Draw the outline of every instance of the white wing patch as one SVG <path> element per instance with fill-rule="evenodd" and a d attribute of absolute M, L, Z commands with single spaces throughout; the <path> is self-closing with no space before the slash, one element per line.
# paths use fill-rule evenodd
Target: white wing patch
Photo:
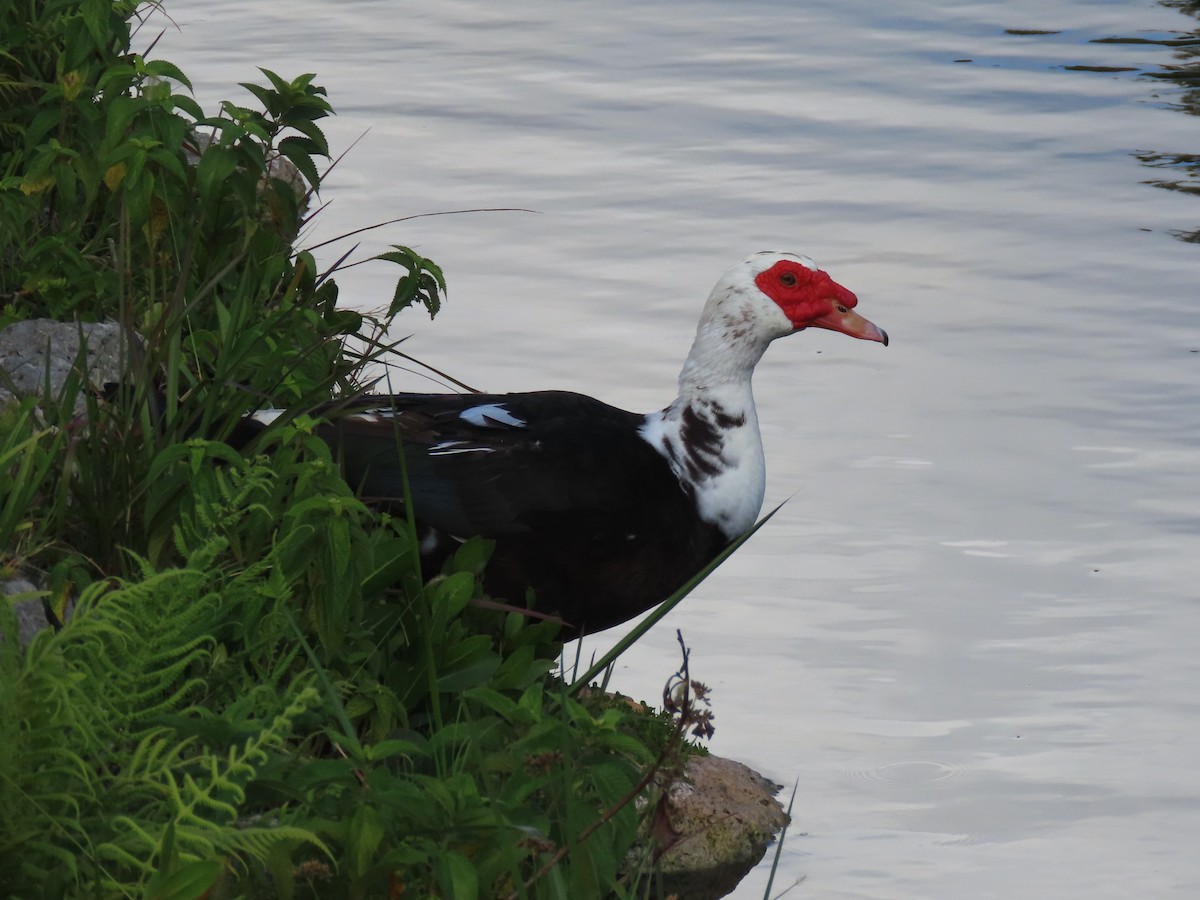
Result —
<path fill-rule="evenodd" d="M 485 446 L 471 445 L 464 441 L 451 440 L 441 442 L 430 447 L 428 453 L 432 456 L 450 455 L 475 452 L 489 453 L 494 452 L 494 448 Z"/>
<path fill-rule="evenodd" d="M 503 404 L 491 403 L 468 408 L 459 413 L 459 418 L 476 427 L 488 427 L 505 426 L 517 428 L 524 427 L 527 422 L 512 415 Z"/>
<path fill-rule="evenodd" d="M 363 408 L 348 417 L 374 423 L 381 423 L 402 418 L 406 411 L 389 405 L 379 406 L 380 407 Z"/>

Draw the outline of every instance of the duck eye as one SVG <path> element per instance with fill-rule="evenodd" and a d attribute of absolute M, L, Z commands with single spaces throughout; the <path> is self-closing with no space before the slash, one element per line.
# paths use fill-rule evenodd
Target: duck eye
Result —
<path fill-rule="evenodd" d="M 791 272 L 785 272 L 779 276 L 780 283 L 786 286 L 791 287 L 797 285 L 797 278 L 795 274 Z"/>
<path fill-rule="evenodd" d="M 846 306 L 838 304 L 837 311 L 840 313 L 845 313 L 849 311 Z"/>

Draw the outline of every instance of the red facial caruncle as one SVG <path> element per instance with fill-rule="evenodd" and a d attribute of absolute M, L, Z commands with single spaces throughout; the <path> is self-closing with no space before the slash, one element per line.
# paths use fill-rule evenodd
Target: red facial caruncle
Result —
<path fill-rule="evenodd" d="M 781 308 L 797 331 L 807 327 L 819 327 L 844 333 L 860 339 L 880 341 L 886 346 L 888 342 L 887 333 L 851 310 L 858 303 L 856 295 L 836 282 L 825 271 L 809 268 L 799 261 L 781 260 L 755 277 L 757 287 Z"/>

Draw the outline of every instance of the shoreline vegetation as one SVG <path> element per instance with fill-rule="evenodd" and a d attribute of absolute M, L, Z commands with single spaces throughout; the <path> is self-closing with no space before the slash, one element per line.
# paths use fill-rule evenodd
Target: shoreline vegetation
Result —
<path fill-rule="evenodd" d="M 439 576 L 422 581 L 413 522 L 369 507 L 356 498 L 306 416 L 281 417 L 241 455 L 222 443 L 248 408 L 302 409 L 365 391 L 364 367 L 389 359 L 388 325 L 410 307 L 436 315 L 447 287 L 437 264 L 402 246 L 377 258 L 400 268 L 387 313 L 371 316 L 337 307 L 336 270 L 292 245 L 333 158 L 319 122 L 333 111 L 313 74 L 289 80 L 263 69 L 263 84 L 245 84 L 245 102 L 201 110 L 182 71 L 154 54 L 162 9 L 125 0 L 9 4 L 0 19 L 0 328 L 33 319 L 114 324 L 119 388 L 106 394 L 88 381 L 84 340 L 61 388 L 24 396 L 0 374 L 15 397 L 0 408 L 0 582 L 27 579 L 26 591 L 0 607 L 0 893 L 7 897 L 454 897 L 568 898 L 658 896 L 654 859 L 675 840 L 662 797 L 712 727 L 705 689 L 689 673 L 686 646 L 657 714 L 590 685 L 604 671 L 561 660 L 555 625 L 488 600 L 478 585 L 490 548 L 479 538 L 465 543 Z M 35 601 L 51 625 L 18 647 L 17 602 Z"/>

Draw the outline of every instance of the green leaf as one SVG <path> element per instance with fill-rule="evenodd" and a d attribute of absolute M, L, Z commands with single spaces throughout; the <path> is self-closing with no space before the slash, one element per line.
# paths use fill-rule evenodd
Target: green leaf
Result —
<path fill-rule="evenodd" d="M 146 63 L 145 68 L 148 73 L 156 77 L 173 79 L 186 87 L 189 91 L 193 90 L 192 83 L 178 67 L 166 60 L 154 60 Z"/>
<path fill-rule="evenodd" d="M 224 190 L 224 182 L 236 169 L 237 161 L 228 148 L 214 142 L 204 149 L 197 166 L 197 185 L 204 202 L 211 205 L 216 203 Z"/>
<path fill-rule="evenodd" d="M 499 657 L 493 654 L 458 663 L 456 667 L 439 675 L 437 682 L 438 690 L 443 693 L 456 693 L 486 683 L 499 666 L 500 662 Z"/>
<path fill-rule="evenodd" d="M 175 176 L 180 183 L 186 182 L 186 172 L 182 163 L 177 155 L 173 152 L 163 149 L 157 149 L 150 152 L 150 158 L 163 169 Z"/>
<path fill-rule="evenodd" d="M 171 99 L 177 109 L 182 111 L 198 123 L 204 116 L 202 108 L 193 98 L 173 93 Z"/>
<path fill-rule="evenodd" d="M 479 537 L 472 537 L 456 549 L 450 564 L 450 571 L 457 573 L 468 573 L 474 576 L 479 576 L 483 573 L 484 569 L 494 550 L 495 541 Z"/>
<path fill-rule="evenodd" d="M 520 708 L 535 716 L 540 717 L 544 703 L 544 690 L 543 685 L 539 682 L 528 687 L 522 695 L 519 701 Z"/>
<path fill-rule="evenodd" d="M 419 300 L 427 309 L 432 319 L 441 308 L 441 296 L 446 290 L 445 279 L 440 267 L 409 248 L 393 244 L 393 250 L 373 258 L 396 263 L 405 268 L 408 274 L 399 278 L 387 316 L 391 318 Z"/>
<path fill-rule="evenodd" d="M 553 660 L 537 657 L 532 646 L 526 645 L 517 648 L 507 656 L 493 678 L 492 685 L 498 689 L 523 689 L 536 680 L 546 675 L 557 663 Z"/>
<path fill-rule="evenodd" d="M 141 104 L 129 96 L 117 96 L 110 104 L 105 123 L 105 145 L 110 148 L 125 149 L 120 146 L 126 135 L 126 131 L 136 115 L 141 110 Z"/>
<path fill-rule="evenodd" d="M 108 19 L 113 13 L 110 4 L 80 3 L 83 20 L 88 30 L 95 42 L 97 48 L 102 47 L 109 38 Z"/>
<path fill-rule="evenodd" d="M 379 813 L 373 806 L 363 805 L 358 808 L 351 819 L 347 841 L 347 849 L 349 866 L 352 876 L 358 877 L 366 873 L 371 866 L 384 834 L 383 824 Z"/>
<path fill-rule="evenodd" d="M 474 900 L 478 897 L 479 881 L 475 868 L 465 856 L 452 850 L 439 855 L 437 869 L 439 882 L 445 896 L 454 898 L 454 900 Z"/>
<path fill-rule="evenodd" d="M 429 599 L 434 609 L 434 621 L 444 627 L 446 623 L 458 616 L 468 603 L 475 592 L 475 577 L 469 572 L 456 572 L 430 584 Z"/>
<path fill-rule="evenodd" d="M 423 749 L 414 742 L 404 740 L 392 739 L 378 742 L 365 748 L 368 758 L 373 761 L 380 761 L 397 756 L 410 757 L 418 757 L 423 755 Z"/>
<path fill-rule="evenodd" d="M 278 107 L 278 94 L 266 87 L 246 82 L 242 82 L 238 84 L 254 95 L 262 105 L 266 111 L 274 115 Z"/>
<path fill-rule="evenodd" d="M 632 773 L 631 768 L 614 761 L 595 764 L 588 767 L 587 776 L 594 785 L 603 805 L 612 806 L 629 793 L 636 781 Z"/>
<path fill-rule="evenodd" d="M 344 703 L 344 708 L 346 715 L 352 719 L 356 719 L 372 711 L 375 707 L 374 701 L 371 698 L 362 696 L 354 696 Z"/>
<path fill-rule="evenodd" d="M 152 900 L 194 900 L 205 896 L 215 885 L 223 870 L 222 863 L 218 860 L 199 860 L 184 865 L 153 888 L 148 888 L 146 896 Z"/>
<path fill-rule="evenodd" d="M 329 157 L 329 147 L 327 139 L 322 130 L 315 122 L 305 119 L 293 119 L 289 121 L 291 127 L 300 132 L 313 142 L 314 151 L 325 157 Z"/>
<path fill-rule="evenodd" d="M 516 702 L 501 692 L 490 687 L 481 685 L 464 691 L 464 696 L 507 719 L 511 719 L 518 708 Z"/>
<path fill-rule="evenodd" d="M 280 154 L 293 163 L 311 186 L 316 187 L 320 185 L 320 175 L 311 157 L 311 152 L 316 149 L 308 138 L 288 137 L 281 141 L 278 148 Z"/>
<path fill-rule="evenodd" d="M 259 66 L 259 69 L 271 82 L 274 87 L 275 91 L 282 95 L 286 95 L 292 91 L 292 85 L 290 84 L 280 76 L 271 70 Z M 315 76 L 308 75 L 308 80 Z"/>

